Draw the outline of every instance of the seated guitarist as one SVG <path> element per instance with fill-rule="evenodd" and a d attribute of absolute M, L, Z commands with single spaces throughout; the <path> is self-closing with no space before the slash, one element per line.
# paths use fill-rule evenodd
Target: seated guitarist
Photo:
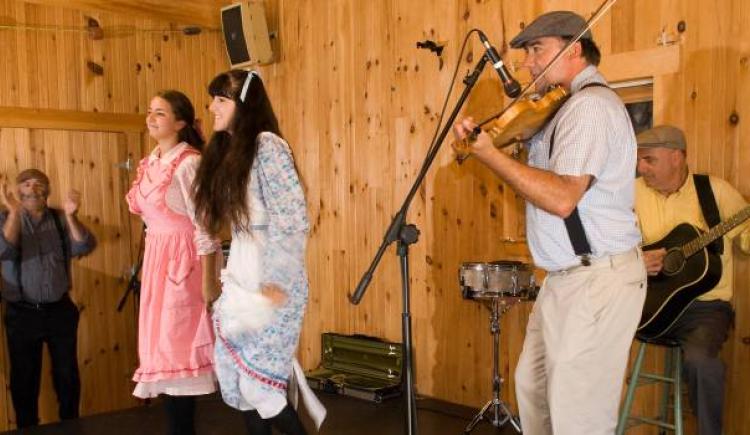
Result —
<path fill-rule="evenodd" d="M 718 356 L 733 319 L 731 301 L 733 289 L 733 246 L 730 242 L 717 247 L 715 242 L 707 248 L 720 254 L 723 273 L 717 285 L 692 303 L 663 336 L 680 341 L 684 356 L 683 372 L 687 380 L 691 407 L 697 415 L 700 435 L 721 434 L 725 368 Z M 691 224 L 705 231 L 713 225 L 707 225 L 694 178 L 687 167 L 685 136 L 680 129 L 666 125 L 656 127 L 638 134 L 638 172 L 640 176 L 636 183 L 635 209 L 638 216 L 645 244 L 655 243 L 681 223 Z M 721 219 L 725 220 L 748 205 L 741 194 L 725 180 L 711 176 L 709 194 L 713 196 Z M 725 234 L 723 239 L 728 242 L 734 241 L 743 252 L 750 253 L 750 232 L 746 223 Z M 644 251 L 644 257 L 649 275 L 657 275 L 662 268 L 665 249 Z"/>

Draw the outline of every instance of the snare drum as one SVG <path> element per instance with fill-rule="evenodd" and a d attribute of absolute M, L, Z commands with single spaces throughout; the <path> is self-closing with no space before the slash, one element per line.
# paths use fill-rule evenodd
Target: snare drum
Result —
<path fill-rule="evenodd" d="M 471 262 L 462 264 L 459 270 L 459 281 L 463 297 L 467 299 L 512 298 L 526 299 L 530 297 L 534 287 L 534 276 L 530 265 L 516 261 L 497 261 L 488 263 Z"/>

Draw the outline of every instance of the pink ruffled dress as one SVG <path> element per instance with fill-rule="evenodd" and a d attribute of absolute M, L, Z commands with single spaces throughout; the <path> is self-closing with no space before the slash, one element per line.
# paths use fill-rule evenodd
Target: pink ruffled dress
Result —
<path fill-rule="evenodd" d="M 198 228 L 192 219 L 194 209 L 190 193 L 190 188 L 200 156 L 198 151 L 182 142 L 160 157 L 158 147 L 152 154 L 141 161 L 135 181 L 126 198 L 131 212 L 140 215 L 147 225 L 140 300 L 138 350 L 140 364 L 133 378 L 137 383 L 134 395 L 141 398 L 154 397 L 162 393 L 173 395 L 189 395 L 208 394 L 216 390 L 216 380 L 213 371 L 213 347 L 214 339 L 210 318 L 201 295 L 202 275 L 200 256 L 214 252 L 219 244 Z"/>

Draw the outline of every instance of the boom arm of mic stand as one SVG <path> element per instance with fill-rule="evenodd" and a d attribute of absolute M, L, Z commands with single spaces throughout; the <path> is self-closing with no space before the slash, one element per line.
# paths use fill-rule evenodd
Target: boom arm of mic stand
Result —
<path fill-rule="evenodd" d="M 384 236 L 383 241 L 380 246 L 368 269 L 362 277 L 354 292 L 349 298 L 350 302 L 355 305 L 359 304 L 364 294 L 383 255 L 388 246 L 399 238 L 400 230 L 405 220 L 405 213 L 403 207 L 394 217 L 389 227 Z"/>
<path fill-rule="evenodd" d="M 360 280 L 353 294 L 349 296 L 350 302 L 355 305 L 359 304 L 387 247 L 393 242 L 399 240 L 402 227 L 404 226 L 406 215 L 410 204 L 440 148 L 445 138 L 448 134 L 459 112 L 464 104 L 487 62 L 486 56 L 482 56 L 471 73 L 464 78 L 465 87 L 445 125 L 427 155 L 420 171 L 404 201 L 399 211 L 394 217 L 384 236 L 383 241 L 369 267 Z"/>

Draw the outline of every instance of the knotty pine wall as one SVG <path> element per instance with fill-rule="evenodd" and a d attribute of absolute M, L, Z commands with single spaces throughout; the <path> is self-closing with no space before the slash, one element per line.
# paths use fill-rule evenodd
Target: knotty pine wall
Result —
<path fill-rule="evenodd" d="M 321 332 L 363 333 L 401 341 L 401 300 L 398 261 L 393 247 L 387 252 L 360 306 L 352 306 L 347 299 L 380 243 L 384 231 L 415 176 L 430 141 L 463 37 L 471 27 L 481 27 L 500 48 L 539 12 L 569 8 L 588 16 L 598 7 L 598 0 L 537 0 L 520 2 L 499 0 L 327 1 L 267 0 L 268 25 L 279 33 L 280 62 L 260 69 L 269 88 L 286 137 L 292 145 L 307 191 L 312 228 L 308 256 L 311 292 L 299 354 L 306 369 L 318 365 Z M 411 250 L 412 307 L 418 393 L 478 407 L 490 398 L 491 341 L 487 311 L 477 303 L 461 300 L 456 273 L 461 262 L 506 259 L 529 260 L 523 239 L 522 200 L 474 161 L 458 166 L 445 145 L 413 203 L 408 218 L 421 229 L 420 241 Z M 208 80 L 226 65 L 219 35 L 205 33 L 196 38 L 131 31 L 167 25 L 123 16 L 78 12 L 1 0 L 0 19 L 13 22 L 80 26 L 86 15 L 95 15 L 105 27 L 118 27 L 124 30 L 95 43 L 80 35 L 57 34 L 55 43 L 50 32 L 0 30 L 3 52 L 11 46 L 0 91 L 0 106 L 49 107 L 131 113 L 143 111 L 152 92 L 165 86 L 186 90 L 199 107 L 207 102 L 203 90 Z M 687 130 L 691 168 L 727 178 L 748 197 L 750 182 L 743 176 L 750 160 L 748 140 L 750 45 L 750 4 L 742 0 L 720 0 L 709 5 L 697 0 L 621 0 L 593 31 L 605 55 L 653 48 L 662 32 L 682 47 L 680 72 L 663 78 L 655 102 L 655 121 L 675 123 Z M 749 263 L 744 259 L 737 262 L 737 325 L 723 353 L 728 365 L 727 433 L 741 433 L 750 420 L 745 410 L 750 404 L 748 364 L 750 353 Z M 530 303 L 513 307 L 503 318 L 501 364 L 506 382 L 504 396 L 514 405 L 512 373 L 522 342 Z M 480 118 L 502 107 L 502 91 L 491 71 L 485 71 L 465 111 Z M 446 42 L 442 58 L 414 46 L 423 38 Z M 460 79 L 483 52 L 475 40 L 461 65 Z M 95 78 L 84 67 L 86 59 L 102 60 L 106 74 Z M 639 396 L 636 408 L 654 407 L 652 391 Z M 522 60 L 521 52 L 510 51 L 507 58 L 513 63 Z M 728 118 L 735 111 L 740 123 L 732 124 Z M 680 20 L 686 24 L 683 34 L 676 30 Z M 38 52 L 50 54 L 40 62 Z M 123 398 L 119 407 L 133 403 Z M 85 413 L 102 411 L 91 406 Z M 648 364 L 658 365 L 655 355 Z"/>

